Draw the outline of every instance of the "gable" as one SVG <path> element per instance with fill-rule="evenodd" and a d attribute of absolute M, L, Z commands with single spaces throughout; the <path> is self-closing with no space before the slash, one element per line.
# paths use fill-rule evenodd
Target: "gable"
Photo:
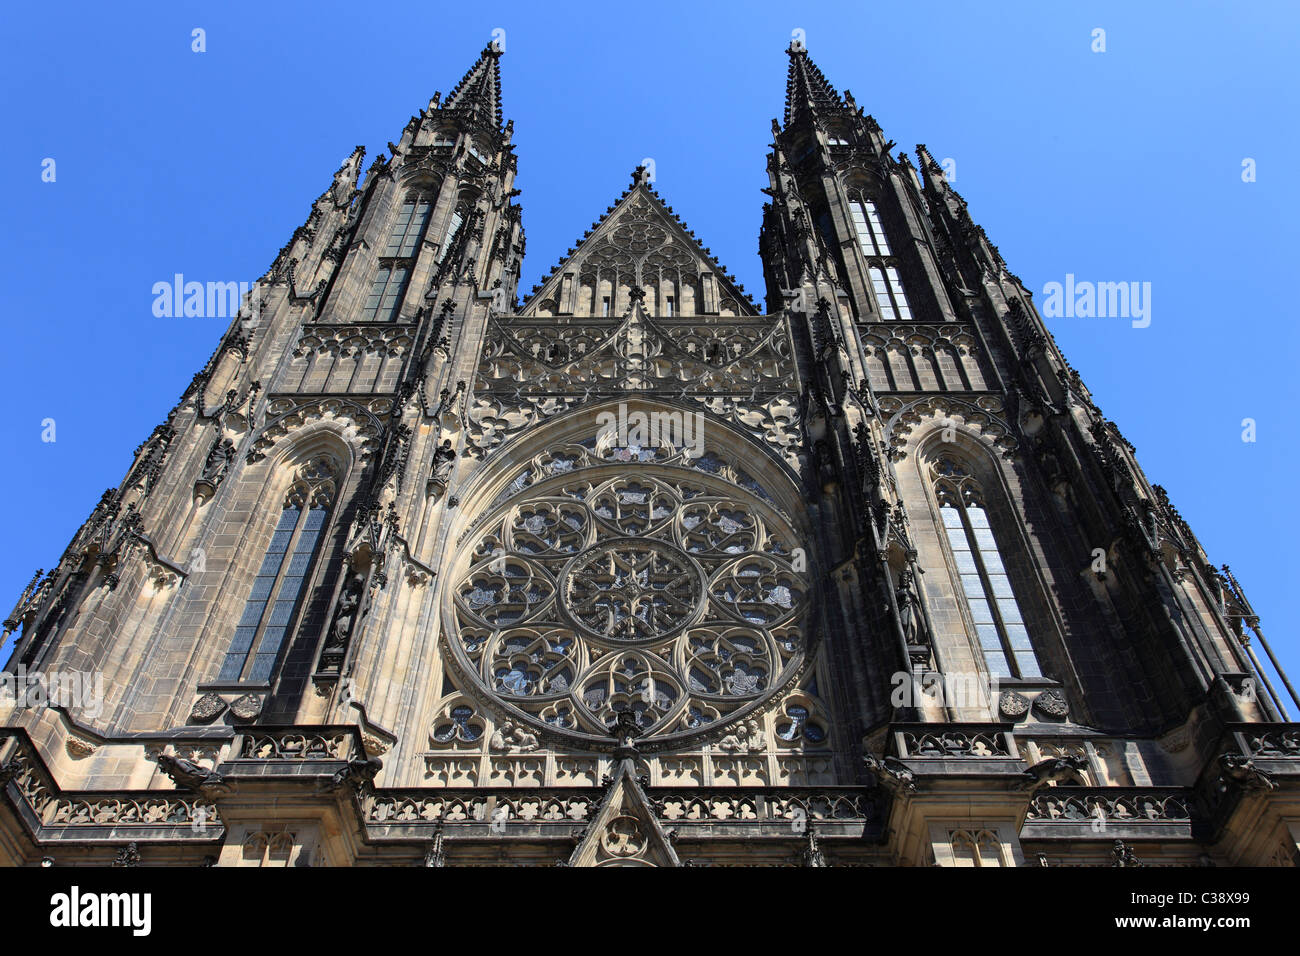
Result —
<path fill-rule="evenodd" d="M 633 761 L 627 758 L 620 760 L 612 780 L 608 783 L 603 801 L 568 861 L 568 865 L 577 867 L 618 866 L 677 867 L 682 865 L 671 843 L 671 839 L 656 819 L 645 793 L 637 779 Z"/>
<path fill-rule="evenodd" d="M 647 184 L 639 183 L 631 187 L 558 266 L 532 291 L 520 314 L 526 316 L 617 316 L 625 314 L 632 304 L 634 288 L 644 292 L 643 305 L 649 315 L 696 315 L 753 316 L 760 311 L 726 270 L 701 245 Z"/>

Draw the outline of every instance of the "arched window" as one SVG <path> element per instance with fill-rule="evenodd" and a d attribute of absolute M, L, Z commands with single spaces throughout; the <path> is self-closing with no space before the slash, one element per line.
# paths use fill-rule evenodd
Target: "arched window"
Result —
<path fill-rule="evenodd" d="M 362 313 L 364 321 L 388 322 L 396 320 L 410 271 L 408 265 L 388 263 L 381 265 L 373 282 Z"/>
<path fill-rule="evenodd" d="M 462 204 L 451 215 L 443 242 L 437 257 L 437 262 L 440 266 L 445 260 L 453 245 L 469 210 Z"/>
<path fill-rule="evenodd" d="M 899 320 L 906 321 L 913 318 L 896 268 L 892 266 L 871 266 L 869 271 L 876 300 L 883 318 L 887 320 Z"/>
<path fill-rule="evenodd" d="M 869 257 L 877 256 L 884 257 L 891 254 L 874 202 L 859 197 L 851 200 L 850 209 L 858 240 L 864 256 Z"/>
<path fill-rule="evenodd" d="M 316 557 L 335 493 L 336 465 L 327 457 L 317 457 L 303 466 L 284 500 L 279 520 L 263 558 L 219 675 L 219 680 L 265 682 L 271 678 Z"/>
<path fill-rule="evenodd" d="M 383 257 L 409 258 L 415 255 L 421 238 L 428 223 L 432 203 L 430 197 L 424 194 L 412 193 L 406 197 L 390 235 Z"/>
<path fill-rule="evenodd" d="M 406 197 L 390 232 L 378 269 L 362 312 L 364 321 L 388 322 L 397 320 L 409 277 L 413 269 L 420 244 L 429 221 L 432 203 L 431 196 L 422 192 L 411 192 Z"/>
<path fill-rule="evenodd" d="M 956 565 L 965 601 L 971 615 L 988 669 L 994 675 L 1004 678 L 1037 678 L 1042 676 L 1019 608 L 990 525 L 982 492 L 968 471 L 951 459 L 941 457 L 932 464 L 932 475 L 945 535 Z"/>

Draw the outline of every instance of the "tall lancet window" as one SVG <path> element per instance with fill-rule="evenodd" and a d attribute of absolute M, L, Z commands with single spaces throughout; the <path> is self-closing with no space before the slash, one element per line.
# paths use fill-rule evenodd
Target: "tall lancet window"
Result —
<path fill-rule="evenodd" d="M 363 317 L 366 321 L 387 322 L 393 321 L 397 318 L 409 273 L 408 266 L 388 263 L 380 266 L 363 309 Z"/>
<path fill-rule="evenodd" d="M 912 316 L 897 270 L 894 266 L 871 266 L 869 271 L 876 300 L 883 318 L 887 320 L 910 320 Z"/>
<path fill-rule="evenodd" d="M 431 207 L 431 200 L 427 195 L 411 193 L 407 196 L 399 212 L 398 218 L 390 235 L 384 256 L 405 258 L 415 256 L 421 238 L 428 223 Z"/>
<path fill-rule="evenodd" d="M 452 213 L 448 224 L 445 237 L 437 256 L 437 262 L 441 265 L 446 259 L 454 243 L 463 223 L 466 210 L 463 208 L 459 208 Z"/>
<path fill-rule="evenodd" d="M 400 209 L 380 259 L 380 264 L 362 312 L 365 321 L 390 322 L 398 318 L 402 300 L 430 217 L 432 202 L 428 194 L 413 192 L 408 194 Z"/>
<path fill-rule="evenodd" d="M 219 680 L 264 682 L 271 678 L 304 591 L 304 586 L 317 555 L 335 493 L 336 467 L 331 459 L 319 456 L 303 466 L 284 500 L 279 520 L 265 552 L 219 675 Z"/>
<path fill-rule="evenodd" d="M 982 491 L 967 470 L 951 459 L 939 458 L 931 467 L 945 535 L 956 565 L 965 601 L 976 629 L 978 639 L 989 671 L 1001 678 L 1036 678 L 1042 675 L 1022 616 L 990 525 Z"/>
<path fill-rule="evenodd" d="M 859 192 L 851 191 L 849 195 L 849 208 L 860 249 L 866 261 L 875 299 L 883 320 L 908 321 L 913 317 L 906 296 L 875 203 Z"/>
<path fill-rule="evenodd" d="M 885 257 L 891 254 L 874 202 L 859 197 L 850 201 L 850 210 L 861 250 L 866 257 Z"/>

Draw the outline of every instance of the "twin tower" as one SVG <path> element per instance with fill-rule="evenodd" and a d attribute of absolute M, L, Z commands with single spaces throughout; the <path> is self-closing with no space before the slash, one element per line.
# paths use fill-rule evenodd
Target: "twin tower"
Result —
<path fill-rule="evenodd" d="M 489 46 L 447 97 L 436 96 L 363 172 L 363 148 L 351 154 L 255 287 L 211 357 L 48 573 L 36 575 L 4 625 L 17 639 L 0 702 L 0 862 L 147 865 L 1144 865 L 1201 863 L 1295 864 L 1300 833 L 1300 727 L 1289 723 L 1257 620 L 1228 571 L 1218 571 L 1057 348 L 1032 301 L 923 146 L 914 163 L 796 47 L 790 50 L 784 120 L 774 122 L 759 242 L 766 287 L 759 306 L 651 187 L 644 169 L 528 295 L 518 290 L 525 245 L 511 125 L 502 121 L 499 51 Z"/>

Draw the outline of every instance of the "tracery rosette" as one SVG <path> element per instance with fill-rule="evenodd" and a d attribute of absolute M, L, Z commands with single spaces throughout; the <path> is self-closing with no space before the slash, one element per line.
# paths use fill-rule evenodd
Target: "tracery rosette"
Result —
<path fill-rule="evenodd" d="M 708 462 L 678 464 L 647 463 L 634 474 L 577 446 L 563 446 L 540 467 L 520 474 L 465 537 L 448 611 L 448 639 L 458 665 L 510 715 L 553 733 L 606 742 L 617 711 L 631 710 L 643 737 L 669 742 L 715 730 L 765 706 L 789 684 L 804 663 L 809 602 L 806 572 L 796 557 L 797 535 L 770 495 L 749 475 L 732 482 L 736 470 Z"/>

